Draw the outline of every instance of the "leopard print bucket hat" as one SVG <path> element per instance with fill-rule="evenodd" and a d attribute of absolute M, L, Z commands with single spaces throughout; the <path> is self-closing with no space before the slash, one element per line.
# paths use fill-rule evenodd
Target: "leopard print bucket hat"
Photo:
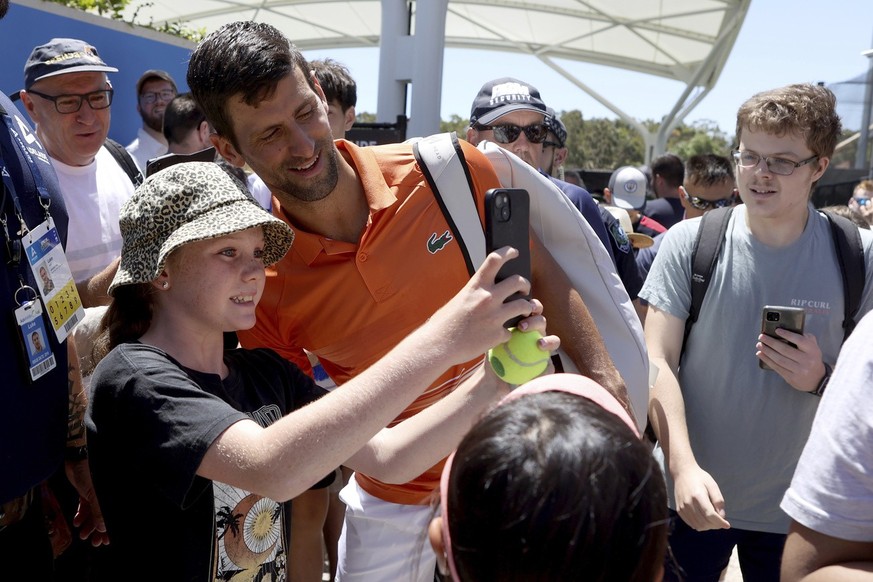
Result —
<path fill-rule="evenodd" d="M 154 281 L 163 270 L 166 259 L 171 252 L 185 244 L 219 237 L 259 226 L 263 227 L 265 244 L 263 256 L 265 265 L 275 264 L 283 257 L 293 242 L 294 234 L 289 226 L 260 207 L 243 184 L 212 162 L 187 162 L 171 166 L 149 177 L 122 207 L 120 215 L 120 228 L 123 240 L 120 265 L 109 289 L 110 296 L 118 286 Z"/>

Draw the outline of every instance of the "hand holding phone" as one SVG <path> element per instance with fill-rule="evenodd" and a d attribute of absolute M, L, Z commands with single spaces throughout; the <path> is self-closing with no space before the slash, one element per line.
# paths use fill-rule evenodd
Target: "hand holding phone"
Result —
<path fill-rule="evenodd" d="M 777 306 L 765 306 L 762 311 L 761 328 L 761 333 L 774 338 L 796 348 L 796 345 L 780 337 L 776 334 L 776 330 L 782 328 L 800 334 L 804 334 L 805 310 L 800 308 Z M 763 369 L 771 369 L 763 360 L 759 359 L 759 367 Z"/>
<path fill-rule="evenodd" d="M 529 281 L 531 280 L 531 267 L 529 233 L 529 196 L 527 191 L 522 189 L 513 189 L 495 188 L 487 191 L 485 197 L 485 222 L 486 252 L 489 253 L 505 246 L 510 246 L 518 250 L 520 256 L 505 263 L 498 273 L 495 280 L 499 282 L 513 275 L 520 275 Z M 506 322 L 505 328 L 515 327 L 523 317 L 519 316 Z M 530 299 L 530 295 L 517 293 L 506 299 L 507 302 L 521 298 Z"/>

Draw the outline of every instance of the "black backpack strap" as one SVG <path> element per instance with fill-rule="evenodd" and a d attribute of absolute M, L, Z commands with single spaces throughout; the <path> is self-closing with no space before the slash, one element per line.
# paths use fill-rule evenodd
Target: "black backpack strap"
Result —
<path fill-rule="evenodd" d="M 696 322 L 714 270 L 723 242 L 733 207 L 729 206 L 712 210 L 702 216 L 692 253 L 691 302 L 688 319 L 686 319 L 682 347 L 683 352 L 692 327 Z"/>
<path fill-rule="evenodd" d="M 110 153 L 119 165 L 129 177 L 135 188 L 142 184 L 144 177 L 133 159 L 124 147 L 119 143 L 107 137 L 103 145 Z"/>
<path fill-rule="evenodd" d="M 841 272 L 844 298 L 844 317 L 842 325 L 844 332 L 844 342 L 854 329 L 864 289 L 866 277 L 866 266 L 861 237 L 857 226 L 849 220 L 824 209 L 822 213 L 828 218 Z"/>

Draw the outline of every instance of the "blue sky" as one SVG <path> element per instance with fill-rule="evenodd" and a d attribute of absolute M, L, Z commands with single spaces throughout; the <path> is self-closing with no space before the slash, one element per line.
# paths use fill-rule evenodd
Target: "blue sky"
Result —
<path fill-rule="evenodd" d="M 873 0 L 831 0 L 827 2 L 796 2 L 785 0 L 753 0 L 732 52 L 714 89 L 686 118 L 687 123 L 702 119 L 715 121 L 722 131 L 732 136 L 736 110 L 742 102 L 756 92 L 796 82 L 823 82 L 829 84 L 852 78 L 867 71 L 869 60 L 859 53 L 873 47 Z M 584 117 L 616 117 L 612 113 L 559 75 L 532 57 L 484 51 L 448 49 L 445 56 L 441 116 L 447 120 L 453 113 L 468 118 L 470 105 L 480 86 L 488 80 L 504 76 L 518 77 L 537 86 L 546 102 L 557 110 L 581 109 Z M 566 67 L 594 89 L 608 97 L 626 112 L 639 119 L 659 119 L 672 108 L 682 89 L 679 83 L 650 76 L 592 65 L 575 63 Z M 307 58 L 331 57 L 347 64 L 358 84 L 358 111 L 377 112 L 378 52 L 374 49 L 333 49 L 328 51 L 306 51 Z"/>

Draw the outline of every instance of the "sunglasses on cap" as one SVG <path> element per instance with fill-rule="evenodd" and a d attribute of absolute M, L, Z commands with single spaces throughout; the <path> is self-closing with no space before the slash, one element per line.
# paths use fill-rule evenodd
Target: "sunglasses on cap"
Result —
<path fill-rule="evenodd" d="M 682 185 L 683 196 L 693 208 L 704 211 L 711 209 L 720 208 L 734 205 L 736 201 L 737 193 L 736 189 L 731 193 L 729 197 L 713 200 L 709 200 L 690 195 Z"/>
<path fill-rule="evenodd" d="M 549 131 L 547 127 L 544 123 L 538 123 L 525 126 L 520 126 L 515 124 L 493 125 L 477 125 L 474 129 L 481 130 L 491 130 L 493 133 L 494 141 L 503 144 L 507 144 L 515 142 L 523 131 L 529 142 L 537 144 L 543 143 L 547 137 Z"/>

